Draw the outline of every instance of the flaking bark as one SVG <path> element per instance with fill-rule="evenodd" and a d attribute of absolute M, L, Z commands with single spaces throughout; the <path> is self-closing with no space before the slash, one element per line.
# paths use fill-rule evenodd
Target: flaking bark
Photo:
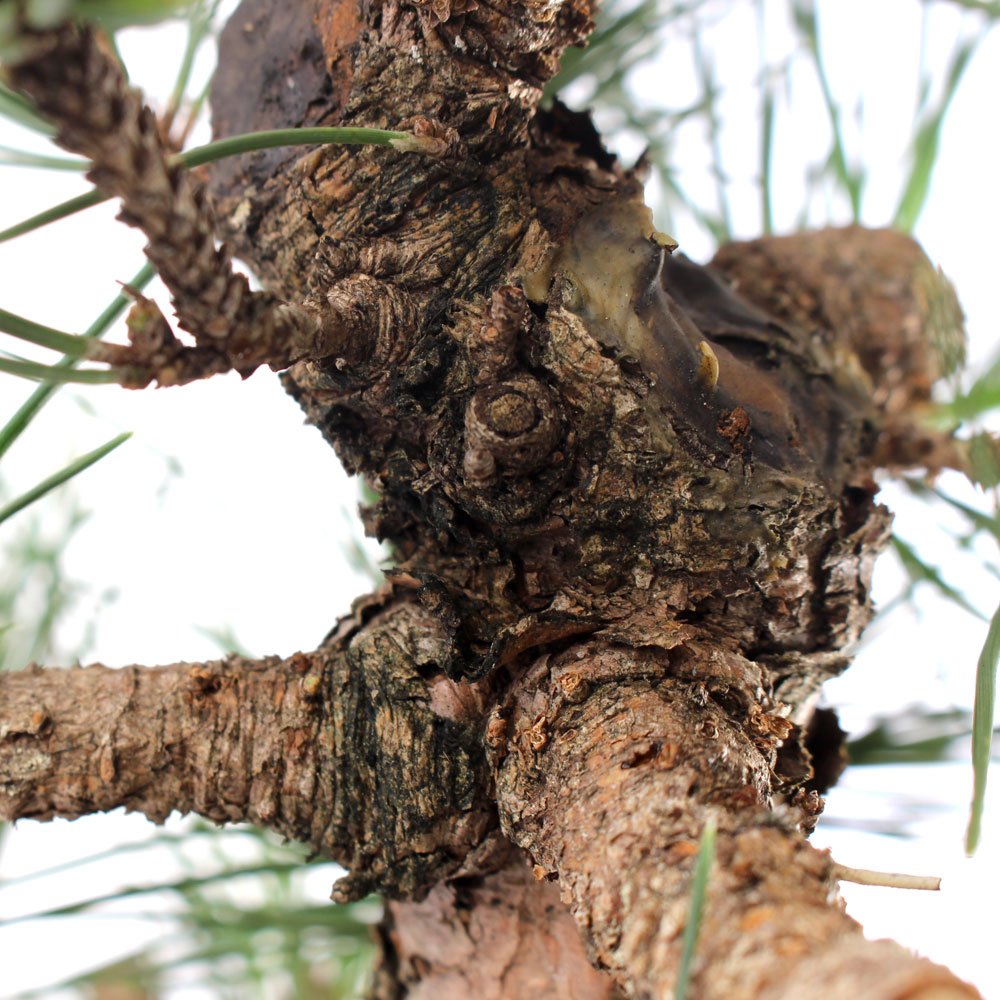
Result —
<path fill-rule="evenodd" d="M 590 966 L 572 917 L 560 901 L 557 887 L 544 880 L 544 870 L 532 866 L 520 852 L 510 851 L 498 871 L 481 879 L 463 879 L 437 885 L 423 902 L 391 902 L 378 933 L 381 955 L 371 1000 L 469 1000 L 522 1000 L 528 996 L 553 1000 L 621 1000 L 622 995 L 611 978 Z"/>
<path fill-rule="evenodd" d="M 903 237 L 850 230 L 775 243 L 723 250 L 713 271 L 673 254 L 673 240 L 654 229 L 638 180 L 604 151 L 586 116 L 537 106 L 562 49 L 588 33 L 587 3 L 373 3 L 321 0 L 288 8 L 271 0 L 245 0 L 224 32 L 213 100 L 217 132 L 309 124 L 403 127 L 418 121 L 442 139 L 442 157 L 417 160 L 392 151 L 274 150 L 212 171 L 211 194 L 230 241 L 280 300 L 326 317 L 337 336 L 286 371 L 284 383 L 351 470 L 369 476 L 381 496 L 365 523 L 399 554 L 394 596 L 365 603 L 320 654 L 331 672 L 311 734 L 329 769 L 326 800 L 288 808 L 297 835 L 353 868 L 342 897 L 375 889 L 429 900 L 392 908 L 379 996 L 421 995 L 449 965 L 447 953 L 424 969 L 418 926 L 432 906 L 445 913 L 462 887 L 469 907 L 459 920 L 488 927 L 491 900 L 559 937 L 565 925 L 510 870 L 497 828 L 525 850 L 572 910 L 592 958 L 630 997 L 664 997 L 673 986 L 693 848 L 708 815 L 719 823 L 719 862 L 710 890 L 692 997 L 863 996 L 884 999 L 975 996 L 948 973 L 888 945 L 868 945 L 837 902 L 831 863 L 804 841 L 820 809 L 805 730 L 821 682 L 844 668 L 870 615 L 870 566 L 888 536 L 888 516 L 875 502 L 877 464 L 904 466 L 928 456 L 910 412 L 944 368 L 933 350 L 924 256 Z M 44 732 L 21 728 L 0 745 L 8 771 Z M 271 717 L 274 753 L 292 754 L 277 736 L 302 730 Z M 27 775 L 16 800 L 32 802 L 47 778 Z M 520 969 L 537 983 L 552 981 L 541 955 Z M 286 807 L 252 815 L 281 830 Z"/>

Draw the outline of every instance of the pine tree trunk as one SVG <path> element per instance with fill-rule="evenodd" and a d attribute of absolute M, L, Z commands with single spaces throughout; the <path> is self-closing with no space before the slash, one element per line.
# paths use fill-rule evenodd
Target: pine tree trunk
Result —
<path fill-rule="evenodd" d="M 206 180 L 219 228 L 266 285 L 258 294 L 221 277 L 228 259 L 209 248 L 188 268 L 168 193 L 162 210 L 129 195 L 128 165 L 103 182 L 142 229 L 201 351 L 187 372 L 270 364 L 349 470 L 367 476 L 380 499 L 363 513 L 369 531 L 392 544 L 399 564 L 382 592 L 360 602 L 317 652 L 265 663 L 182 664 L 152 672 L 34 672 L 0 680 L 0 811 L 5 817 L 69 815 L 127 804 L 159 819 L 173 808 L 270 825 L 342 861 L 352 870 L 336 897 L 389 894 L 376 997 L 669 997 L 674 989 L 698 837 L 710 819 L 720 832 L 689 997 L 911 1000 L 978 995 L 951 975 L 889 943 L 867 943 L 838 900 L 833 862 L 806 841 L 822 807 L 815 778 L 840 748 L 806 741 L 817 688 L 843 669 L 868 618 L 870 566 L 887 538 L 888 514 L 875 503 L 874 469 L 926 460 L 929 442 L 912 417 L 938 375 L 926 338 L 930 266 L 914 243 L 891 233 L 848 230 L 723 248 L 714 268 L 692 264 L 652 224 L 638 178 L 606 153 L 586 116 L 538 103 L 563 49 L 586 38 L 592 13 L 582 0 L 395 2 L 244 0 L 225 30 L 212 102 L 217 134 L 300 125 L 358 125 L 412 131 L 422 152 L 327 147 L 267 151 L 215 166 Z M 36 96 L 54 92 L 50 52 L 19 69 L 19 84 Z M 74 709 L 96 685 L 116 708 L 112 722 Z M 204 289 L 231 323 L 213 349 Z"/>

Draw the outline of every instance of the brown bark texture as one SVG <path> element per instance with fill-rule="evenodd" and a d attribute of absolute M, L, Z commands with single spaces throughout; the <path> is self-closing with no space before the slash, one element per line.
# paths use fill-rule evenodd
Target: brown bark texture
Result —
<path fill-rule="evenodd" d="M 161 331 L 152 348 L 133 321 L 131 346 L 102 357 L 162 384 L 269 363 L 350 472 L 365 474 L 380 498 L 363 513 L 368 531 L 392 544 L 398 563 L 382 591 L 360 601 L 317 651 L 282 660 L 181 664 L 150 670 L 27 671 L 0 679 L 0 815 L 7 819 L 70 816 L 125 805 L 160 820 L 173 809 L 269 826 L 348 867 L 335 898 L 388 894 L 377 997 L 669 997 L 674 989 L 698 836 L 710 818 L 720 834 L 689 997 L 909 1000 L 978 995 L 947 972 L 889 943 L 867 943 L 838 900 L 832 861 L 806 840 L 822 807 L 818 775 L 836 771 L 840 746 L 807 736 L 819 685 L 845 668 L 870 614 L 869 571 L 888 534 L 888 515 L 875 501 L 874 470 L 961 462 L 951 442 L 930 437 L 918 420 L 943 363 L 939 303 L 948 291 L 917 246 L 898 234 L 850 229 L 723 247 L 712 267 L 693 264 L 653 224 L 637 177 L 606 153 L 587 116 L 539 103 L 564 47 L 584 42 L 593 14 L 585 0 L 243 1 L 223 34 L 212 104 L 217 134 L 302 125 L 359 125 L 410 132 L 419 149 L 275 149 L 219 164 L 200 182 L 164 167 L 148 111 L 108 69 L 96 36 L 73 27 L 37 36 L 10 77 L 60 123 L 61 142 L 94 158 L 93 182 L 123 199 L 125 219 L 144 230 L 194 348 Z M 267 291 L 252 294 L 229 270 L 229 251 L 249 262 Z M 98 94 L 85 115 L 67 95 L 77 86 Z"/>
<path fill-rule="evenodd" d="M 519 852 L 510 851 L 504 865 L 483 878 L 454 880 L 437 884 L 421 902 L 390 902 L 379 932 L 381 958 L 371 1000 L 394 1000 L 403 996 L 416 1000 L 468 1000 L 469 996 L 490 1000 L 514 1000 L 525 997 L 544 997 L 550 1000 L 621 1000 L 622 995 L 612 980 L 590 965 L 573 918 L 560 901 L 558 888 L 530 866 Z"/>

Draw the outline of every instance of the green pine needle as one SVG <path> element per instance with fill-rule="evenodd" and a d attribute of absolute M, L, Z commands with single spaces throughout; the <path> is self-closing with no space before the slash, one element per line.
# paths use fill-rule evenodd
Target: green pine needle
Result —
<path fill-rule="evenodd" d="M 930 712 L 923 706 L 908 706 L 886 716 L 878 717 L 868 731 L 857 737 L 850 739 L 846 746 L 850 767 L 892 764 L 903 765 L 938 763 L 949 759 L 957 745 L 970 737 L 972 730 L 972 712 L 960 709 Z"/>
<path fill-rule="evenodd" d="M 58 204 L 4 230 L 0 231 L 0 244 L 38 229 L 106 201 L 109 198 L 95 189 Z"/>
<path fill-rule="evenodd" d="M 52 382 L 82 384 L 119 384 L 125 381 L 126 373 L 120 370 L 74 369 L 58 366 L 47 365 L 23 360 L 0 356 L 0 371 L 9 374 L 35 381 L 48 383 Z"/>
<path fill-rule="evenodd" d="M 112 32 L 125 27 L 148 25 L 183 15 L 191 0 L 74 0 L 72 13 L 77 19 L 99 21 L 107 30 Z"/>
<path fill-rule="evenodd" d="M 166 891 L 171 891 L 186 894 L 203 887 L 241 877 L 268 874 L 294 873 L 302 870 L 303 862 L 298 859 L 291 861 L 268 861 L 237 868 L 226 868 L 206 875 L 185 877 L 171 882 L 158 882 L 140 886 L 132 886 L 95 896 L 79 902 L 13 917 L 4 922 L 7 926 L 39 919 L 71 916 L 85 912 L 99 905 Z M 163 914 L 159 912 L 142 916 L 173 918 L 173 914 Z"/>
<path fill-rule="evenodd" d="M 52 136 L 55 131 L 52 125 L 38 115 L 31 102 L 15 91 L 0 82 L 0 116 L 5 118 L 23 127 L 45 136 Z"/>
<path fill-rule="evenodd" d="M 0 429 L 0 456 L 1 458 L 29 425 L 61 383 L 53 380 L 37 387 L 7 422 Z M 102 337 L 133 301 L 123 291 L 104 309 L 83 334 L 88 340 Z M 140 291 L 145 288 L 155 274 L 152 264 L 147 263 L 127 282 L 128 286 Z M 54 367 L 58 369 L 72 370 L 76 362 L 74 357 L 68 357 Z"/>
<path fill-rule="evenodd" d="M 965 844 L 967 854 L 973 855 L 979 842 L 993 735 L 998 661 L 1000 661 L 1000 606 L 991 620 L 986 639 L 977 663 L 975 696 L 973 714 L 972 754 L 974 777 L 974 788 Z"/>
<path fill-rule="evenodd" d="M 199 0 L 190 7 L 187 18 L 187 37 L 184 51 L 178 69 L 174 85 L 167 103 L 167 116 L 172 117 L 181 105 L 189 86 L 196 55 L 204 41 L 209 37 L 214 19 L 218 11 L 221 0 Z"/>
<path fill-rule="evenodd" d="M 925 206 L 929 193 L 932 174 L 938 159 L 941 138 L 948 111 L 961 81 L 979 42 L 978 36 L 961 44 L 953 52 L 943 94 L 936 106 L 925 114 L 922 121 L 917 121 L 911 152 L 911 161 L 909 174 L 893 220 L 893 227 L 907 234 L 913 230 Z"/>
<path fill-rule="evenodd" d="M 259 131 L 222 139 L 179 154 L 173 160 L 191 169 L 223 158 L 248 152 L 284 146 L 338 144 L 349 145 L 372 145 L 391 146 L 404 151 L 410 151 L 411 145 L 417 139 L 411 133 L 369 128 L 333 127 L 295 128 Z"/>
<path fill-rule="evenodd" d="M 861 209 L 865 175 L 856 167 L 851 166 L 847 150 L 847 143 L 842 123 L 842 108 L 835 98 L 822 55 L 818 15 L 815 5 L 809 2 L 797 2 L 793 9 L 793 19 L 813 64 L 831 132 L 831 146 L 825 169 L 847 197 L 851 207 L 851 220 L 856 223 L 861 222 Z"/>
<path fill-rule="evenodd" d="M 761 83 L 762 101 L 760 128 L 760 191 L 762 230 L 764 235 L 772 235 L 775 230 L 773 194 L 773 179 L 774 145 L 776 119 L 775 98 L 772 85 L 765 81 Z"/>
<path fill-rule="evenodd" d="M 682 939 L 682 952 L 674 996 L 676 1000 L 686 1000 L 690 982 L 692 966 L 702 923 L 708 882 L 714 858 L 717 827 L 714 819 L 710 817 L 706 822 L 700 840 L 699 850 L 692 875 L 688 916 Z"/>
<path fill-rule="evenodd" d="M 89 168 L 89 161 L 84 159 L 60 157 L 38 154 L 5 146 L 0 146 L 0 165 L 41 169 L 49 169 L 76 172 L 82 172 Z"/>
<path fill-rule="evenodd" d="M 98 863 L 125 855 L 169 846 L 176 847 L 189 844 L 197 839 L 206 838 L 221 839 L 257 837 L 259 831 L 250 829 L 205 827 L 197 828 L 180 833 L 158 832 L 146 840 L 118 845 L 109 849 L 13 877 L 5 878 L 2 883 L 3 889 L 26 882 L 62 874 L 83 866 Z"/>
<path fill-rule="evenodd" d="M 327 127 L 323 128 L 298 128 L 260 131 L 227 138 L 191 149 L 172 158 L 172 162 L 191 168 L 243 153 L 284 146 L 336 144 L 390 146 L 401 152 L 422 152 L 422 140 L 410 133 L 368 128 Z M 109 196 L 104 195 L 95 189 L 55 206 L 0 232 L 0 244 L 108 200 Z"/>
<path fill-rule="evenodd" d="M 100 460 L 131 437 L 131 433 L 127 432 L 117 436 L 98 448 L 75 460 L 61 470 L 41 482 L 0 509 L 0 523 L 31 504 Z"/>
<path fill-rule="evenodd" d="M 894 534 L 890 543 L 899 558 L 913 585 L 927 583 L 933 586 L 940 594 L 980 620 L 986 620 L 984 615 L 977 609 L 955 588 L 946 582 L 937 568 L 923 561 L 917 554 L 913 547 Z"/>
<path fill-rule="evenodd" d="M 34 322 L 0 308 L 0 331 L 27 342 L 61 352 L 66 355 L 77 358 L 85 356 L 92 342 L 83 337 L 66 333 Z"/>
<path fill-rule="evenodd" d="M 932 417 L 933 423 L 947 428 L 957 423 L 973 421 L 1000 406 L 1000 354 L 993 359 L 985 372 L 976 379 L 966 392 L 938 406 Z"/>
<path fill-rule="evenodd" d="M 972 531 L 986 531 L 1000 544 L 1000 519 L 995 515 L 988 515 L 968 505 L 945 493 L 940 489 L 935 487 L 928 489 L 931 493 L 969 519 Z"/>
<path fill-rule="evenodd" d="M 30 28 L 44 30 L 53 28 L 68 20 L 98 21 L 110 32 L 126 27 L 152 24 L 180 15 L 191 0 L 27 0 L 23 12 L 24 21 Z M 7 28 L 10 37 L 4 38 L 5 43 L 12 44 L 16 42 L 20 25 L 14 20 Z"/>

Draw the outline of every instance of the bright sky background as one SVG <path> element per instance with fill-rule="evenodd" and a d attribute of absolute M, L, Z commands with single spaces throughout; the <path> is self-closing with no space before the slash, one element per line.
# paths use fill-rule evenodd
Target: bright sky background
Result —
<path fill-rule="evenodd" d="M 66 573 L 89 588 L 61 634 L 68 650 L 91 625 L 95 634 L 86 658 L 114 665 L 214 658 L 220 648 L 197 627 L 230 628 L 255 655 L 313 648 L 369 581 L 344 557 L 358 495 L 316 430 L 302 427 L 302 415 L 265 370 L 243 383 L 235 375 L 175 390 L 130 393 L 113 387 L 62 391 L 3 461 L 3 480 L 14 494 L 122 430 L 135 431 L 131 441 L 78 479 L 74 496 L 92 514 L 65 550 Z M 966 761 L 925 767 L 854 769 L 830 796 L 827 820 L 814 837 L 845 865 L 945 875 L 940 895 L 847 887 L 848 906 L 874 936 L 891 935 L 974 980 L 987 997 L 1000 997 L 993 919 L 984 920 L 1000 887 L 1000 785 L 995 774 L 980 854 L 972 863 L 962 857 L 962 839 L 972 774 Z M 929 204 L 916 235 L 956 284 L 966 310 L 974 365 L 993 355 L 998 346 L 996 292 L 1000 151 L 994 129 L 1000 81 L 1000 32 L 993 32 L 971 65 L 949 118 Z M 864 219 L 873 226 L 888 222 L 901 186 L 916 84 L 921 5 L 915 0 L 827 0 L 819 5 L 832 88 L 849 107 L 863 100 L 864 124 L 850 133 L 871 172 Z M 872 717 L 911 705 L 972 706 L 974 665 L 986 629 L 979 621 L 925 593 L 877 623 L 855 666 L 827 691 L 847 728 L 861 732 Z M 105 206 L 0 247 L 0 306 L 56 327 L 81 330 L 140 266 L 142 238 L 112 221 L 114 209 Z M 758 22 L 751 3 L 734 0 L 714 6 L 728 12 L 705 41 L 725 82 L 723 151 L 731 182 L 736 230 L 749 238 L 761 228 L 754 182 L 758 136 L 756 87 Z M 162 921 L 86 920 L 0 927 L 1 998 L 102 962 L 164 934 Z M 809 67 L 794 64 L 791 93 L 782 97 L 775 185 L 780 226 L 793 226 L 805 199 L 804 168 L 828 142 Z M 3 846 L 0 873 L 8 877 L 149 834 L 143 818 L 115 816 L 64 824 L 21 824 Z M 0 893 L 0 918 L 165 875 L 172 860 L 160 867 L 129 860 Z M 84 189 L 79 177 L 0 167 L 0 229 Z M 123 50 L 137 82 L 154 94 L 167 93 L 183 38 L 178 28 L 130 33 Z M 660 62 L 638 74 L 644 100 L 683 105 L 697 93 L 687 48 L 672 41 Z M 947 535 L 897 489 L 886 489 L 885 500 L 898 511 L 897 529 L 932 562 L 953 558 Z M 691 190 L 713 199 L 705 143 L 693 125 L 678 130 L 674 155 Z M 989 615 L 1000 597 L 996 579 L 979 569 L 983 555 L 945 564 L 945 575 Z M 928 65 L 939 64 L 972 21 L 942 2 L 925 41 Z M 768 55 L 776 59 L 791 47 L 784 2 L 763 0 Z M 712 254 L 709 238 L 682 215 L 671 233 L 696 260 Z M 35 509 L 43 530 L 60 536 L 67 500 L 55 496 Z M 26 383 L 0 376 L 0 421 L 31 391 Z M 879 571 L 878 590 L 885 601 L 899 590 L 901 572 L 888 556 Z M 897 824 L 902 818 L 911 837 L 887 837 L 844 825 Z M 842 204 L 814 199 L 811 219 L 844 218 Z M 29 146 L 24 133 L 0 123 L 0 145 Z M 317 899 L 326 897 L 331 877 L 322 871 L 308 876 Z M 169 997 L 196 1000 L 212 993 L 180 985 Z M 983 503 L 955 477 L 943 483 L 967 500 Z M 115 593 L 92 620 L 99 594 Z"/>

